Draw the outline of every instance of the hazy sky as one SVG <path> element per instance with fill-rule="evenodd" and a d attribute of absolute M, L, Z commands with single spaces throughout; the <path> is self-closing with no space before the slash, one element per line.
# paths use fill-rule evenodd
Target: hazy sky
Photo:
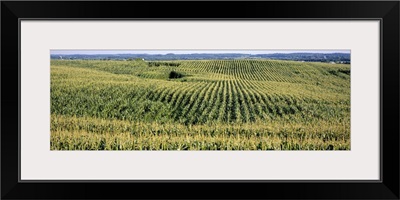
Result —
<path fill-rule="evenodd" d="M 298 53 L 302 52 L 307 53 L 350 53 L 350 50 L 51 50 L 50 54 L 168 54 L 166 53 L 181 54 L 204 53 L 233 53 L 254 54 L 260 54 L 283 53 Z"/>

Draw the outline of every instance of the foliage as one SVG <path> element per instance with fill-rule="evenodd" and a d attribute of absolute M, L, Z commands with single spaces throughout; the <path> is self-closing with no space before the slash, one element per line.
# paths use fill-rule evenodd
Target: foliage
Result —
<path fill-rule="evenodd" d="M 182 78 L 184 75 L 181 73 L 175 71 L 171 71 L 169 74 L 169 78 L 171 79 Z"/>
<path fill-rule="evenodd" d="M 113 150 L 269 150 L 303 150 L 350 149 L 350 65 L 266 60 L 215 60 L 179 61 L 179 66 L 166 66 L 150 67 L 143 61 L 51 60 L 51 149 L 58 150 L 108 149 Z M 185 75 L 184 79 L 168 80 L 171 71 Z"/>

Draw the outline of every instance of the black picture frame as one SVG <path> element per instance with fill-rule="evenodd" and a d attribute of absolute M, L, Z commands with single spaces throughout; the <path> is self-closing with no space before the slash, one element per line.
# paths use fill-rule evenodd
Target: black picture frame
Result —
<path fill-rule="evenodd" d="M 153 1 L 142 2 L 136 1 L 68 1 L 57 2 L 49 1 L 1 1 L 1 134 L 1 199 L 8 199 L 161 199 L 203 198 L 246 199 L 258 198 L 263 199 L 399 199 L 399 62 L 399 11 L 400 3 L 396 1 L 354 1 L 350 2 L 340 1 L 281 1 L 228 2 L 224 1 L 216 2 L 206 1 L 200 2 L 178 1 L 171 2 L 161 1 L 157 2 Z M 19 24 L 21 18 L 26 19 L 180 19 L 204 20 L 223 19 L 253 19 L 257 20 L 268 19 L 333 19 L 337 20 L 360 19 L 381 19 L 381 148 L 381 181 L 358 181 L 354 182 L 338 181 L 333 182 L 307 181 L 161 181 L 123 182 L 115 181 L 101 182 L 93 181 L 19 182 L 19 162 L 20 102 L 19 54 Z M 147 192 L 150 187 L 154 192 Z"/>

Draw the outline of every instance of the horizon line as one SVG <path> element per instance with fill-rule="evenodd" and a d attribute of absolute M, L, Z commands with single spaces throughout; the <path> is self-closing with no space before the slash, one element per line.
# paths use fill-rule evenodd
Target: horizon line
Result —
<path fill-rule="evenodd" d="M 243 50 L 196 50 L 198 51 L 192 50 L 138 50 L 134 51 L 130 50 L 50 50 L 50 55 L 120 55 L 124 54 L 129 55 L 162 55 L 173 54 L 175 55 L 184 54 L 188 55 L 193 54 L 247 54 L 252 55 L 275 54 L 283 54 L 304 53 L 327 54 L 339 53 L 344 54 L 349 54 L 352 52 L 349 50 L 290 50 L 247 50 L 249 51 Z"/>

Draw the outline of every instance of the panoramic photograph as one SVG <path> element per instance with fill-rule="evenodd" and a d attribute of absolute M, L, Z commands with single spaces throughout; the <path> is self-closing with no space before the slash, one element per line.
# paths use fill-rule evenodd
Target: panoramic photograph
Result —
<path fill-rule="evenodd" d="M 50 150 L 105 150 L 109 151 L 120 150 L 143 151 L 160 150 L 182 151 L 219 150 L 223 151 L 240 150 L 250 151 L 267 150 L 315 150 L 319 151 L 350 150 L 350 73 L 351 69 L 350 50 L 50 50 Z"/>

